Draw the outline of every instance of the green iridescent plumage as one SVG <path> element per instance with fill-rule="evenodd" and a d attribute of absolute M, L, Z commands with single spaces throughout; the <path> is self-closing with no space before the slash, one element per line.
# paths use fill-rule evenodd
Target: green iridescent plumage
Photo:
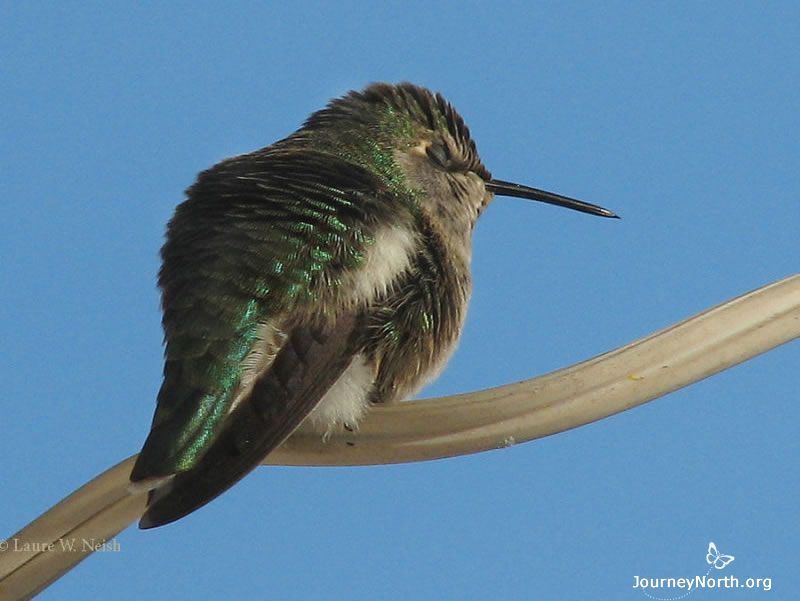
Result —
<path fill-rule="evenodd" d="M 358 267 L 371 243 L 370 230 L 381 216 L 398 204 L 396 196 L 369 172 L 320 152 L 293 148 L 289 155 L 282 149 L 273 148 L 226 161 L 201 175 L 169 225 L 167 242 L 162 252 L 164 263 L 160 277 L 163 297 L 166 356 L 165 375 L 152 432 L 133 475 L 161 476 L 191 468 L 214 440 L 231 405 L 240 382 L 244 360 L 258 340 L 258 326 L 268 321 L 288 322 L 319 311 L 313 302 L 334 293 L 339 275 Z"/>

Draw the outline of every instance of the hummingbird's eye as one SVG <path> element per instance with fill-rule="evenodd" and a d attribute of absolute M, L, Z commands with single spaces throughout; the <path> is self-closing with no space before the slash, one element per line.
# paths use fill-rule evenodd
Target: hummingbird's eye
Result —
<path fill-rule="evenodd" d="M 447 169 L 450 167 L 451 157 L 448 147 L 442 142 L 432 142 L 426 149 L 427 156 L 434 162 L 442 168 Z"/>

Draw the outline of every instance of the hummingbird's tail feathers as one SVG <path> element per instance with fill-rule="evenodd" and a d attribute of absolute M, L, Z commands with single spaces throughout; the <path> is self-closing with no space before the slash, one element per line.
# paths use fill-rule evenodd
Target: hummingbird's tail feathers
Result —
<path fill-rule="evenodd" d="M 269 369 L 255 381 L 250 395 L 239 403 L 227 419 L 224 428 L 196 466 L 178 474 L 169 482 L 151 492 L 147 510 L 138 525 L 143 529 L 157 527 L 177 520 L 203 506 L 232 486 L 258 465 L 267 454 L 283 442 L 298 426 L 346 369 L 358 349 L 357 341 L 359 320 L 354 316 L 340 316 L 334 324 L 312 327 L 295 327 L 290 333 Z"/>
<path fill-rule="evenodd" d="M 204 413 L 202 404 L 206 396 L 200 390 L 191 390 L 175 398 L 173 402 L 175 406 L 171 411 L 163 411 L 161 416 L 157 410 L 152 428 L 131 472 L 130 479 L 134 485 L 140 484 L 145 489 L 152 486 L 147 482 L 156 481 L 170 477 L 177 473 L 191 468 L 194 462 L 198 460 L 201 453 L 196 450 L 196 442 L 203 432 L 208 430 L 211 417 Z M 160 398 L 166 389 L 173 390 L 165 379 Z M 202 415 L 205 419 L 198 419 L 198 415 Z"/>

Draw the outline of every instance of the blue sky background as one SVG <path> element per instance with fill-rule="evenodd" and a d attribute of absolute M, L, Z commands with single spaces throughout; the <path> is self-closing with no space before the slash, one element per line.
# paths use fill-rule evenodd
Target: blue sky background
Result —
<path fill-rule="evenodd" d="M 0 314 L 3 450 L 0 466 L 0 537 L 10 534 L 105 468 L 138 450 L 148 431 L 161 374 L 161 329 L 155 277 L 165 223 L 198 171 L 227 156 L 262 147 L 288 134 L 330 98 L 375 80 L 409 80 L 443 92 L 466 118 L 486 165 L 498 176 L 604 204 L 625 217 L 619 223 L 513 199 L 499 199 L 484 215 L 474 235 L 475 292 L 461 346 L 446 372 L 424 395 L 440 395 L 499 385 L 562 367 L 628 342 L 751 289 L 796 272 L 800 224 L 798 7 L 796 3 L 380 3 L 131 3 L 7 2 L 0 5 L 0 170 Z M 108 598 L 427 599 L 647 599 L 632 588 L 633 576 L 702 575 L 708 540 L 737 558 L 725 574 L 773 578 L 773 592 L 698 590 L 692 598 L 787 599 L 797 594 L 799 346 L 796 342 L 636 410 L 576 430 L 506 450 L 430 463 L 374 468 L 262 468 L 215 502 L 175 525 L 152 531 L 126 530 L 119 538 L 121 552 L 94 555 L 43 594 L 42 599 Z"/>

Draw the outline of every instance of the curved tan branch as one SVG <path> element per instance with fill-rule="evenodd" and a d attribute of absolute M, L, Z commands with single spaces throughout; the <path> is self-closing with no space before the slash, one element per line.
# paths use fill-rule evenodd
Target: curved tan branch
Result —
<path fill-rule="evenodd" d="M 586 424 L 641 404 L 709 376 L 800 336 L 800 275 L 795 275 L 744 295 L 624 347 L 579 364 L 526 381 L 473 393 L 373 408 L 358 433 L 346 433 L 322 442 L 318 436 L 298 432 L 268 457 L 265 463 L 288 465 L 348 465 L 408 462 L 467 454 L 532 440 Z M 62 550 L 58 541 L 73 538 L 111 538 L 138 518 L 144 509 L 144 496 L 127 493 L 127 478 L 133 462 L 133 456 L 94 479 L 39 517 L 9 540 L 38 543 L 40 549 L 27 552 L 10 550 L 0 553 L 0 599 L 25 598 L 41 590 L 89 554 Z M 56 542 L 52 551 L 40 551 L 41 545 Z"/>

